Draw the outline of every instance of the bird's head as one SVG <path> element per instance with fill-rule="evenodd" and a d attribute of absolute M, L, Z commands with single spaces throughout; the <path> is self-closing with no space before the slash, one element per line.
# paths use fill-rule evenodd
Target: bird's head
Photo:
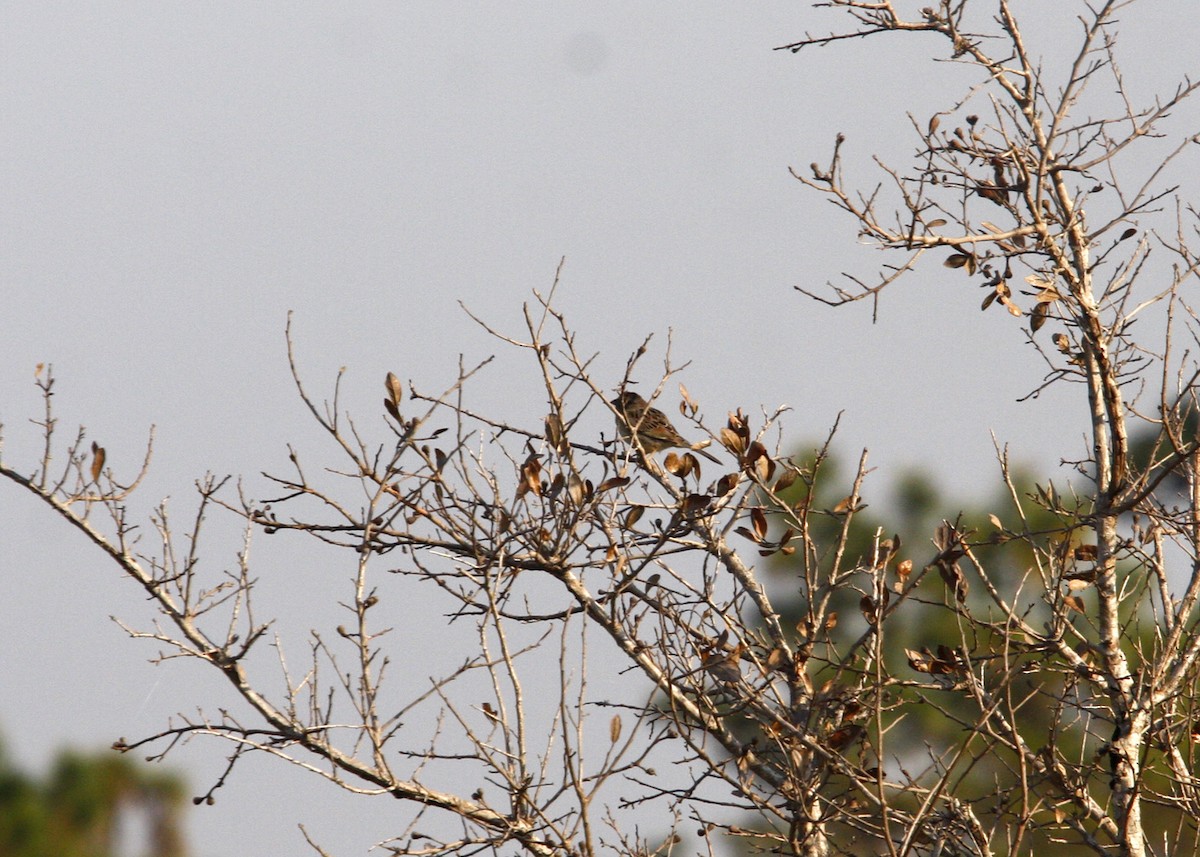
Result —
<path fill-rule="evenodd" d="M 645 403 L 643 399 L 638 393 L 631 391 L 624 391 L 619 395 L 610 401 L 611 405 L 620 412 L 624 413 L 644 405 Z"/>

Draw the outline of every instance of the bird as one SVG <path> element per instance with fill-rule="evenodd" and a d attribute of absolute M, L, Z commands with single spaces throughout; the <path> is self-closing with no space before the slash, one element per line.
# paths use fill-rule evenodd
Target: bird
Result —
<path fill-rule="evenodd" d="M 740 667 L 741 657 L 746 648 L 740 643 L 730 652 L 720 648 L 713 648 L 703 654 L 701 663 L 702 669 L 708 672 L 718 680 L 726 684 L 736 684 L 741 681 L 742 675 Z"/>
<path fill-rule="evenodd" d="M 636 431 L 638 445 L 647 453 L 653 453 L 672 448 L 681 448 L 696 452 L 719 464 L 719 459 L 703 450 L 694 448 L 679 434 L 663 412 L 649 405 L 644 398 L 635 392 L 625 391 L 609 402 L 617 411 L 616 427 L 621 438 L 629 442 Z"/>

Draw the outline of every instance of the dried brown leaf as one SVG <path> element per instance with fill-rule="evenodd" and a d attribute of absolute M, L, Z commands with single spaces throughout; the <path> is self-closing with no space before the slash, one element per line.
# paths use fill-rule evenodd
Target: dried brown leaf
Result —
<path fill-rule="evenodd" d="M 723 475 L 719 480 L 717 484 L 717 495 L 722 496 L 727 495 L 736 488 L 740 481 L 740 474 L 737 472 L 731 472 Z"/>
<path fill-rule="evenodd" d="M 1034 307 L 1031 313 L 1030 320 L 1030 325 L 1031 333 L 1036 333 L 1045 323 L 1048 317 L 1048 303 L 1039 302 Z"/>
<path fill-rule="evenodd" d="M 931 669 L 932 657 L 922 652 L 905 648 L 904 650 L 909 666 L 917 672 L 926 673 L 930 673 Z"/>
<path fill-rule="evenodd" d="M 746 445 L 741 436 L 734 430 L 727 427 L 723 427 L 720 432 L 720 440 L 723 446 L 732 453 L 740 457 L 746 451 Z"/>
<path fill-rule="evenodd" d="M 387 400 L 396 408 L 401 403 L 403 391 L 403 384 L 394 373 L 388 372 L 385 379 L 385 387 L 387 394 Z"/>
<path fill-rule="evenodd" d="M 679 389 L 681 398 L 680 411 L 685 417 L 689 413 L 694 414 L 698 409 L 697 403 L 693 400 L 684 384 L 680 382 Z"/>
<path fill-rule="evenodd" d="M 768 530 L 768 525 L 765 513 L 760 507 L 751 508 L 751 520 L 758 542 L 765 540 Z"/>
<path fill-rule="evenodd" d="M 754 535 L 749 529 L 743 526 L 735 528 L 735 533 L 755 543 L 761 543 L 761 540 Z"/>
<path fill-rule="evenodd" d="M 565 436 L 564 427 L 561 418 L 555 413 L 548 414 L 544 421 L 546 439 L 553 449 L 561 451 L 565 449 Z"/>
<path fill-rule="evenodd" d="M 630 483 L 631 478 L 623 476 L 611 477 L 600 484 L 596 490 L 598 494 L 617 488 L 624 487 Z"/>
<path fill-rule="evenodd" d="M 582 480 L 575 474 L 571 474 L 568 483 L 568 495 L 573 506 L 580 507 L 588 497 L 589 493 L 589 485 Z"/>
<path fill-rule="evenodd" d="M 104 448 L 97 445 L 94 441 L 91 445 L 91 449 L 93 456 L 90 472 L 92 481 L 97 483 L 102 473 L 106 458 L 106 452 Z"/>
<path fill-rule="evenodd" d="M 679 454 L 672 452 L 666 456 L 663 465 L 665 470 L 673 475 L 684 479 L 688 474 L 694 470 L 698 470 L 698 463 L 695 457 L 689 453 Z"/>

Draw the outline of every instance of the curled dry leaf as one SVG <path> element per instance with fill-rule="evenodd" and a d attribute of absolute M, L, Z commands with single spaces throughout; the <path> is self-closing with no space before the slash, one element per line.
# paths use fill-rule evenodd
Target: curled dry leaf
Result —
<path fill-rule="evenodd" d="M 548 442 L 553 449 L 561 451 L 565 448 L 565 436 L 564 427 L 561 418 L 556 414 L 552 413 L 546 416 L 544 423 L 545 427 L 545 435 Z"/>
<path fill-rule="evenodd" d="M 874 626 L 878 618 L 876 610 L 876 604 L 873 598 L 868 595 L 863 595 L 860 600 L 860 610 L 868 624 Z"/>
<path fill-rule="evenodd" d="M 403 388 L 402 383 L 394 373 L 388 372 L 385 379 L 385 387 L 387 395 L 387 399 L 394 407 L 398 407 L 402 400 Z"/>
<path fill-rule="evenodd" d="M 665 470 L 673 475 L 682 478 L 686 478 L 692 471 L 699 472 L 699 464 L 695 457 L 689 453 L 685 453 L 682 455 L 672 452 L 665 457 L 663 466 Z"/>
<path fill-rule="evenodd" d="M 765 514 L 761 508 L 757 507 L 751 509 L 751 519 L 755 534 L 759 542 L 763 541 L 767 536 L 768 528 L 767 520 Z"/>
<path fill-rule="evenodd" d="M 596 493 L 603 493 L 616 488 L 621 488 L 627 486 L 631 481 L 630 477 L 620 476 L 616 476 L 608 479 L 601 483 L 596 489 Z"/>
<path fill-rule="evenodd" d="M 91 448 L 93 458 L 90 470 L 91 478 L 93 482 L 98 482 L 106 460 L 106 450 L 93 441 Z"/>
<path fill-rule="evenodd" d="M 1079 597 L 1074 595 L 1065 595 L 1063 599 L 1065 605 L 1074 610 L 1083 614 L 1086 610 L 1083 600 Z"/>
<path fill-rule="evenodd" d="M 918 672 L 934 675 L 947 675 L 963 672 L 966 668 L 966 661 L 958 650 L 939 644 L 937 657 L 925 646 L 919 651 L 904 649 L 909 667 Z"/>
<path fill-rule="evenodd" d="M 951 564 L 943 563 L 939 565 L 939 570 L 944 581 L 953 591 L 956 599 L 960 603 L 964 603 L 969 593 L 969 584 L 962 572 L 961 567 L 956 563 Z"/>
<path fill-rule="evenodd" d="M 541 472 L 542 468 L 536 455 L 531 455 L 523 464 L 521 470 L 521 480 L 518 487 L 517 498 L 521 498 L 527 493 L 532 493 L 536 496 L 541 496 L 542 492 Z"/>
<path fill-rule="evenodd" d="M 740 475 L 737 471 L 725 474 L 721 477 L 717 484 L 717 494 L 720 496 L 725 496 L 734 490 L 740 482 Z"/>
<path fill-rule="evenodd" d="M 908 664 L 912 670 L 922 673 L 931 673 L 932 655 L 918 651 L 905 648 L 904 650 Z"/>
<path fill-rule="evenodd" d="M 578 507 L 582 506 L 585 499 L 589 499 L 591 492 L 591 488 L 590 483 L 585 482 L 576 475 L 571 473 L 568 483 L 568 495 L 573 506 Z"/>
<path fill-rule="evenodd" d="M 754 472 L 760 482 L 765 483 L 771 479 L 776 467 L 776 463 L 765 452 L 761 455 L 757 456 L 754 461 Z"/>
<path fill-rule="evenodd" d="M 1072 592 L 1088 588 L 1093 584 L 1097 576 L 1094 569 L 1074 573 L 1064 576 L 1069 591 Z"/>
<path fill-rule="evenodd" d="M 973 275 L 976 269 L 976 265 L 974 257 L 970 255 L 959 253 L 954 253 L 943 262 L 943 266 L 954 269 L 961 268 L 966 268 L 968 274 Z"/>
<path fill-rule="evenodd" d="M 622 730 L 622 721 L 620 715 L 618 714 L 613 716 L 612 720 L 610 722 L 610 741 L 615 744 L 619 740 Z"/>
<path fill-rule="evenodd" d="M 760 443 L 756 441 L 750 443 L 744 456 L 743 465 L 746 470 L 754 475 L 761 481 L 768 481 L 775 471 L 775 465 L 765 447 Z"/>
<path fill-rule="evenodd" d="M 899 536 L 897 535 L 892 538 L 882 540 L 879 544 L 876 553 L 876 567 L 882 567 L 886 566 L 898 551 Z"/>
<path fill-rule="evenodd" d="M 687 416 L 695 414 L 698 410 L 698 405 L 691 397 L 686 387 L 680 382 L 679 389 L 681 400 L 679 408 L 681 415 Z"/>
<path fill-rule="evenodd" d="M 697 457 L 689 452 L 685 452 L 682 457 L 684 460 L 683 472 L 681 478 L 694 473 L 698 481 L 701 477 L 701 466 Z"/>
<path fill-rule="evenodd" d="M 777 493 L 781 492 L 792 486 L 795 482 L 797 478 L 797 471 L 789 467 L 785 469 L 776 482 L 773 491 Z"/>
<path fill-rule="evenodd" d="M 1036 333 L 1045 323 L 1048 317 L 1048 304 L 1039 302 L 1035 306 L 1032 311 L 1030 317 L 1030 327 L 1031 333 Z"/>
<path fill-rule="evenodd" d="M 747 528 L 743 526 L 740 526 L 735 529 L 735 533 L 757 544 L 761 544 L 761 540 Z"/>
<path fill-rule="evenodd" d="M 733 430 L 727 427 L 723 427 L 720 431 L 720 440 L 723 446 L 732 453 L 740 457 L 745 451 L 746 448 L 741 437 Z"/>
<path fill-rule="evenodd" d="M 854 502 L 852 497 L 845 497 L 834 506 L 831 512 L 836 515 L 843 515 L 855 510 Z"/>

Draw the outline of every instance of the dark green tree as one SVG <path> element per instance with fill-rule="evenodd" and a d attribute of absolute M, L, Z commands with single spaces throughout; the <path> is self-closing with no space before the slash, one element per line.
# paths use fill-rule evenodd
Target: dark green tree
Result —
<path fill-rule="evenodd" d="M 70 750 L 59 752 L 45 778 L 34 777 L 16 768 L 0 744 L 0 857 L 115 857 L 123 825 L 126 835 L 137 821 L 145 822 L 146 857 L 186 857 L 187 852 L 182 833 L 182 814 L 187 803 L 182 781 L 174 774 L 153 771 L 109 750 L 89 755 Z"/>

